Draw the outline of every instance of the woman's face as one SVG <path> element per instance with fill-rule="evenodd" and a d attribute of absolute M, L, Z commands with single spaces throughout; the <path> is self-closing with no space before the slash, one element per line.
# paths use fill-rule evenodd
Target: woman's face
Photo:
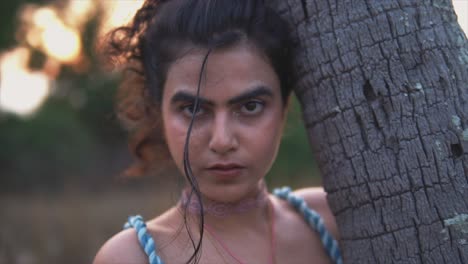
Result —
<path fill-rule="evenodd" d="M 197 112 L 190 138 L 189 157 L 192 171 L 204 196 L 210 199 L 227 202 L 232 202 L 257 192 L 259 181 L 266 175 L 276 156 L 283 128 L 286 111 L 281 96 L 279 79 L 270 64 L 249 45 L 240 44 L 229 49 L 210 52 L 202 78 L 200 93 L 200 108 Z M 206 51 L 198 51 L 186 55 L 172 64 L 169 68 L 163 94 L 162 111 L 165 138 L 170 152 L 178 168 L 183 172 L 183 153 L 186 136 L 192 114 L 201 68 Z"/>

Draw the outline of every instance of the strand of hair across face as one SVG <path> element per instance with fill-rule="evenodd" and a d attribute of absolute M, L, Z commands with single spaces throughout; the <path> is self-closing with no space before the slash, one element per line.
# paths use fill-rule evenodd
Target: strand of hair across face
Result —
<path fill-rule="evenodd" d="M 194 192 L 200 204 L 200 208 L 199 212 L 200 218 L 200 238 L 198 243 L 195 247 L 195 245 L 189 226 L 187 223 L 186 207 L 184 213 L 184 222 L 190 239 L 194 248 L 194 255 L 192 255 L 188 261 L 188 263 L 195 259 L 196 264 L 201 256 L 197 254 L 201 249 L 202 242 L 204 230 L 204 221 L 203 206 L 202 202 L 201 195 L 198 184 L 194 176 L 190 165 L 189 156 L 189 149 L 190 137 L 196 115 L 196 111 L 199 107 L 199 97 L 202 79 L 202 76 L 204 72 L 209 54 L 211 53 L 212 49 L 208 49 L 207 54 L 206 54 L 201 67 L 196 96 L 194 104 L 194 108 L 187 132 L 184 148 L 183 159 L 184 172 L 187 179 L 192 187 L 192 193 L 190 191 L 189 200 Z"/>
<path fill-rule="evenodd" d="M 271 264 L 275 264 L 275 259 L 276 253 L 275 246 L 276 242 L 275 229 L 275 214 L 274 207 L 271 202 L 272 201 L 269 201 L 270 221 L 271 221 L 270 228 L 270 234 L 271 238 L 270 243 L 270 262 Z M 226 253 L 227 253 L 235 260 L 240 264 L 244 264 L 247 262 L 244 262 L 230 250 L 228 246 L 224 243 L 222 239 L 218 237 L 211 226 L 206 223 L 205 222 L 204 226 L 209 234 L 216 240 Z"/>

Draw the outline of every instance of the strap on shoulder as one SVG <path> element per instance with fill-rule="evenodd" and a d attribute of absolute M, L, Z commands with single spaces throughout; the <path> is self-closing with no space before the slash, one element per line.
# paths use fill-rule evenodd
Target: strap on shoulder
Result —
<path fill-rule="evenodd" d="M 141 215 L 137 215 L 135 216 L 130 216 L 127 222 L 124 226 L 124 229 L 133 228 L 136 230 L 139 242 L 144 251 L 148 257 L 150 264 L 164 264 L 160 257 L 156 253 L 156 246 L 153 239 L 149 233 L 148 233 L 146 225 Z"/>
<path fill-rule="evenodd" d="M 292 194 L 290 187 L 284 187 L 282 188 L 274 189 L 273 194 L 278 197 L 289 202 L 292 206 L 302 214 L 309 225 L 318 232 L 323 245 L 327 253 L 335 264 L 342 264 L 343 262 L 337 241 L 332 237 L 330 233 L 326 228 L 323 220 L 321 216 L 314 210 L 309 207 L 303 198 Z"/>

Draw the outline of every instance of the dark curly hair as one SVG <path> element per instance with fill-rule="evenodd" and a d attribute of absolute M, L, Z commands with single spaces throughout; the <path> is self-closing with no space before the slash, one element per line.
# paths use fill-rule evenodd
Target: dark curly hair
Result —
<path fill-rule="evenodd" d="M 124 73 L 122 82 L 117 95 L 117 114 L 124 125 L 130 132 L 130 148 L 137 160 L 137 165 L 128 170 L 127 174 L 143 174 L 151 170 L 158 161 L 170 159 L 162 131 L 160 107 L 167 71 L 172 63 L 195 48 L 207 51 L 204 64 L 211 50 L 228 48 L 242 42 L 252 44 L 270 63 L 278 76 L 280 81 L 283 104 L 287 102 L 292 89 L 289 83 L 290 72 L 290 41 L 287 24 L 262 0 L 146 0 L 129 25 L 116 28 L 108 34 L 105 51 L 112 63 L 121 67 Z M 192 186 L 193 192 L 201 202 L 200 194 L 195 178 L 191 173 L 187 150 L 184 154 L 185 175 Z M 187 263 L 198 263 L 203 233 L 203 212 L 201 208 L 200 213 L 200 239 L 197 244 L 192 240 L 195 251 Z M 187 148 L 191 127 L 190 125 L 186 143 Z"/>

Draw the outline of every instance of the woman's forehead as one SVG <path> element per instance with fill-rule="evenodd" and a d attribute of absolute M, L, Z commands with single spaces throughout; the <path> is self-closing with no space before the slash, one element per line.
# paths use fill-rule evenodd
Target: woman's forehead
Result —
<path fill-rule="evenodd" d="M 259 54 L 256 50 L 243 45 L 239 45 L 232 48 L 211 52 L 208 57 L 204 71 L 202 73 L 202 66 L 207 52 L 198 51 L 190 53 L 182 57 L 172 64 L 169 68 L 164 89 L 164 94 L 169 96 L 179 91 L 196 91 L 199 81 L 203 88 L 201 93 L 208 93 L 231 90 L 232 86 L 238 89 L 250 89 L 254 86 L 264 86 L 279 90 L 279 80 L 273 68 L 262 55 Z"/>

